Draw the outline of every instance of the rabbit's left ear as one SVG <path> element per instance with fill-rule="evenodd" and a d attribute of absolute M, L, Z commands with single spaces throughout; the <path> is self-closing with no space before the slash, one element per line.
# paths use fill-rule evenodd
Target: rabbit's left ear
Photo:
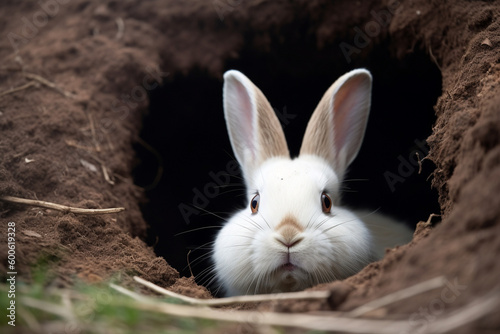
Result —
<path fill-rule="evenodd" d="M 279 121 L 274 111 L 263 93 L 244 75 L 240 72 L 235 70 L 229 70 L 224 75 L 223 100 L 225 117 L 229 135 L 233 150 L 246 178 L 267 159 L 279 156 L 289 157 L 289 153 L 284 134 Z"/>
<path fill-rule="evenodd" d="M 370 108 L 372 79 L 370 72 L 364 69 L 358 69 L 347 73 L 340 77 L 326 92 L 312 115 L 307 127 L 300 152 L 301 155 L 308 154 L 319 156 L 323 158 L 331 165 L 341 180 L 346 169 L 356 156 L 361 146 L 367 123 Z"/>

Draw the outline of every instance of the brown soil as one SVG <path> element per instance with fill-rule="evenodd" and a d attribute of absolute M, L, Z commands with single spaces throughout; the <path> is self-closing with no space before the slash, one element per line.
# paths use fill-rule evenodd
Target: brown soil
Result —
<path fill-rule="evenodd" d="M 440 275 L 462 287 L 453 303 L 446 304 L 446 310 L 454 310 L 499 287 L 500 269 L 497 257 L 500 252 L 500 31 L 500 3 L 491 2 L 445 1 L 365 1 L 361 7 L 357 2 L 302 1 L 286 3 L 255 1 L 192 1 L 188 3 L 165 0 L 152 2 L 83 1 L 54 1 L 36 2 L 4 1 L 0 9 L 2 38 L 0 42 L 0 94 L 34 81 L 32 86 L 0 96 L 0 194 L 47 201 L 82 208 L 126 207 L 126 211 L 118 214 L 87 216 L 0 202 L 1 221 L 16 223 L 17 262 L 16 269 L 21 279 L 29 281 L 32 267 L 47 260 L 54 274 L 54 284 L 70 284 L 77 279 L 93 282 L 119 275 L 127 282 L 133 274 L 183 294 L 210 298 L 209 292 L 171 267 L 146 244 L 147 226 L 139 206 L 145 197 L 141 188 L 134 185 L 132 174 L 136 162 L 133 144 L 138 141 L 142 120 L 148 109 L 148 93 L 168 76 L 176 78 L 198 69 L 218 80 L 231 62 L 245 56 L 242 50 L 254 50 L 256 54 L 273 54 L 274 49 L 302 36 L 310 41 L 310 55 L 335 48 L 334 61 L 346 63 L 338 48 L 340 41 L 352 42 L 356 37 L 354 29 L 375 21 L 370 11 L 393 10 L 394 15 L 359 53 L 352 54 L 353 64 L 362 66 L 376 47 L 386 48 L 394 60 L 403 59 L 412 53 L 421 52 L 440 69 L 442 76 L 442 94 L 434 107 L 437 118 L 428 141 L 430 148 L 428 157 L 435 165 L 431 186 L 438 190 L 442 218 L 438 224 L 419 222 L 414 240 L 408 245 L 389 250 L 385 258 L 345 281 L 319 286 L 335 292 L 329 303 L 272 304 L 274 310 L 299 312 L 323 309 L 348 310 L 379 297 Z M 418 315 L 419 308 L 427 308 L 440 292 L 433 291 L 387 307 L 382 311 L 399 318 L 416 317 L 416 331 L 431 321 Z M 307 78 L 307 66 L 298 69 L 292 65 L 304 61 L 298 54 L 279 63 L 300 78 Z M 500 319 L 489 317 L 475 322 L 463 331 L 499 328 Z M 6 273 L 7 243 L 0 242 L 1 274 Z M 30 72 L 57 84 L 58 90 L 33 79 Z M 2 228 L 0 237 L 6 241 L 6 228 Z M 42 8 L 40 3 L 50 3 L 51 7 Z M 183 248 L 179 253 L 184 259 L 186 253 Z M 106 181 L 104 168 L 111 178 Z M 422 93 L 415 90 L 415 100 Z"/>

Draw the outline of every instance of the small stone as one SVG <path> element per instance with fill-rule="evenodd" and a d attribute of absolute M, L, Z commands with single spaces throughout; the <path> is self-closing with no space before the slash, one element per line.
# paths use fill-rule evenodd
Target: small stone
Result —
<path fill-rule="evenodd" d="M 30 230 L 23 230 L 22 233 L 28 236 L 40 238 L 43 236 L 38 233 Z"/>
<path fill-rule="evenodd" d="M 481 43 L 481 45 L 486 45 L 490 47 L 492 47 L 492 44 L 489 38 L 485 38 Z"/>

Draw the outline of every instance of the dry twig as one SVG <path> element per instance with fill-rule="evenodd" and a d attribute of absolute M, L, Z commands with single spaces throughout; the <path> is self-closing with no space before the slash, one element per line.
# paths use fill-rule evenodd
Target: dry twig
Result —
<path fill-rule="evenodd" d="M 334 315 L 326 316 L 306 314 L 295 314 L 253 311 L 234 311 L 230 312 L 192 306 L 163 303 L 113 284 L 109 284 L 113 289 L 132 298 L 137 301 L 136 307 L 140 309 L 167 314 L 173 316 L 215 320 L 240 323 L 252 326 L 268 326 L 291 327 L 332 332 L 349 333 L 386 333 L 384 334 L 411 332 L 415 330 L 409 320 L 386 320 L 357 319 L 342 315 Z M 445 333 L 472 322 L 493 312 L 500 306 L 499 290 L 487 297 L 480 298 L 475 301 L 448 315 L 444 315 L 425 328 L 419 328 L 420 333 Z M 424 290 L 421 286 L 419 290 Z"/>
<path fill-rule="evenodd" d="M 46 311 L 55 315 L 57 315 L 69 321 L 73 321 L 75 318 L 74 314 L 63 305 L 57 304 L 36 299 L 29 297 L 22 297 L 21 300 L 23 305 L 33 308 Z"/>
<path fill-rule="evenodd" d="M 31 73 L 24 73 L 24 76 L 31 79 L 35 80 L 42 84 L 55 90 L 64 96 L 68 98 L 73 98 L 74 96 L 73 94 L 64 90 L 60 88 L 54 83 L 38 75 Z"/>
<path fill-rule="evenodd" d="M 11 196 L 1 196 L 0 200 L 12 203 L 29 205 L 33 206 L 46 208 L 68 213 L 91 215 L 106 214 L 122 212 L 126 209 L 122 207 L 113 208 L 101 209 L 88 209 L 72 207 L 62 205 L 44 201 L 36 200 L 25 199 Z"/>
<path fill-rule="evenodd" d="M 477 299 L 469 304 L 454 312 L 441 320 L 434 323 L 431 323 L 428 329 L 428 333 L 448 333 L 485 316 L 491 313 L 498 312 L 500 305 L 500 292 L 497 288 L 496 291 L 487 295 Z"/>
<path fill-rule="evenodd" d="M 270 326 L 286 328 L 299 328 L 309 330 L 327 331 L 334 333 L 381 333 L 392 334 L 405 332 L 410 333 L 418 331 L 420 333 L 448 333 L 477 320 L 496 311 L 500 305 L 500 289 L 496 289 L 484 296 L 476 299 L 467 305 L 452 312 L 446 313 L 437 317 L 423 327 L 405 319 L 394 320 L 386 319 L 379 320 L 350 318 L 347 314 L 330 314 L 326 316 L 322 315 L 252 311 L 235 311 L 219 310 L 203 307 L 165 303 L 153 298 L 129 290 L 114 284 L 110 284 L 111 288 L 122 294 L 132 298 L 134 302 L 127 305 L 143 311 L 155 312 L 171 316 L 237 323 L 250 329 L 257 329 L 263 326 Z M 71 301 L 56 303 L 44 301 L 28 297 L 22 297 L 21 301 L 24 306 L 56 315 L 74 324 L 83 324 L 72 309 Z M 72 298 L 68 292 L 64 293 L 68 298 Z M 38 327 L 35 322 L 32 326 Z M 428 281 L 423 283 L 429 285 Z"/>
<path fill-rule="evenodd" d="M 98 152 L 102 151 L 101 150 L 99 143 L 97 139 L 97 135 L 94 123 L 93 115 L 90 111 L 90 113 L 88 113 L 88 117 L 91 131 L 92 138 L 95 148 L 96 151 Z"/>
<path fill-rule="evenodd" d="M 19 314 L 20 318 L 22 318 L 26 324 L 28 328 L 35 332 L 41 332 L 42 328 L 39 322 L 35 316 L 25 308 L 21 307 L 16 310 Z"/>
<path fill-rule="evenodd" d="M 101 167 L 105 181 L 112 185 L 116 184 L 108 172 L 107 166 L 106 165 L 103 160 L 102 160 L 98 157 L 95 155 L 91 155 L 91 157 L 101 165 Z"/>
<path fill-rule="evenodd" d="M 249 311 L 237 311 L 231 312 L 193 306 L 163 303 L 136 293 L 114 284 L 109 284 L 113 289 L 132 298 L 138 302 L 135 306 L 139 309 L 163 313 L 174 316 L 242 323 L 251 326 L 264 326 L 262 325 L 302 328 L 312 330 L 319 330 L 338 331 L 346 333 L 399 333 L 407 328 L 407 321 L 372 320 L 358 319 L 354 319 L 346 317 L 334 316 L 325 317 L 325 316 L 301 314 L 290 314 L 271 312 Z M 256 296 L 245 296 L 248 297 L 258 297 Z"/>
<path fill-rule="evenodd" d="M 108 171 L 108 170 L 104 162 L 95 155 L 93 153 L 96 153 L 100 151 L 100 147 L 97 142 L 98 141 L 94 141 L 95 145 L 94 146 L 96 147 L 89 147 L 82 145 L 78 143 L 74 140 L 67 139 L 66 142 L 67 145 L 79 149 L 87 150 L 86 151 L 91 153 L 91 157 L 98 162 L 101 166 L 101 170 L 102 170 L 105 181 L 110 184 L 114 186 L 115 182 Z"/>
<path fill-rule="evenodd" d="M 74 147 L 80 149 L 86 150 L 88 152 L 96 152 L 96 149 L 93 147 L 89 147 L 82 145 L 78 143 L 74 140 L 70 139 L 66 139 L 65 141 L 68 146 Z"/>
<path fill-rule="evenodd" d="M 55 90 L 64 96 L 68 98 L 73 98 L 75 95 L 60 88 L 54 83 L 36 74 L 31 73 L 23 72 L 23 75 L 27 78 L 32 79 L 32 81 L 20 86 L 12 88 L 6 91 L 0 93 L 0 97 L 19 91 L 26 89 L 32 86 L 36 86 L 39 83 L 44 85 Z"/>
<path fill-rule="evenodd" d="M 436 65 L 437 67 L 440 71 L 442 74 L 442 69 L 438 62 L 436 58 L 433 54 L 431 46 L 429 46 L 429 53 L 431 57 L 431 58 Z"/>
<path fill-rule="evenodd" d="M 114 284 L 109 284 L 113 289 L 132 298 L 138 303 L 134 306 L 139 309 L 162 313 L 173 316 L 233 322 L 255 326 L 271 326 L 303 328 L 301 329 L 346 333 L 383 333 L 387 334 L 407 332 L 412 332 L 416 330 L 408 320 L 377 320 L 352 318 L 346 315 L 332 315 L 326 316 L 306 314 L 295 314 L 253 311 L 234 311 L 230 312 L 192 306 L 163 303 L 149 297 L 136 293 Z M 500 304 L 499 293 L 497 289 L 496 293 L 480 298 L 452 313 L 443 315 L 425 328 L 417 328 L 422 333 L 446 333 L 479 319 L 495 311 Z M 429 282 L 424 282 L 429 287 Z M 419 290 L 424 290 L 421 286 Z"/>
<path fill-rule="evenodd" d="M 103 164 L 101 164 L 101 169 L 102 169 L 105 181 L 112 185 L 116 184 L 115 183 L 111 178 L 108 172 L 107 167 Z"/>
<path fill-rule="evenodd" d="M 419 167 L 418 174 L 420 175 L 422 171 L 422 161 L 426 159 L 424 158 L 425 159 L 420 159 L 420 157 L 419 152 L 416 152 L 417 159 Z"/>
<path fill-rule="evenodd" d="M 21 86 L 15 87 L 8 90 L 0 93 L 0 97 L 13 93 L 19 91 L 29 88 L 29 87 L 37 85 L 38 84 L 34 81 L 31 81 Z"/>
<path fill-rule="evenodd" d="M 269 301 L 284 300 L 299 299 L 304 300 L 317 299 L 324 300 L 330 296 L 330 291 L 309 291 L 285 293 L 254 295 L 239 296 L 215 299 L 203 299 L 193 298 L 178 294 L 160 287 L 148 281 L 134 275 L 134 280 L 139 283 L 157 292 L 183 301 L 193 305 L 206 306 L 218 306 L 235 304 L 240 303 L 251 303 Z"/>
<path fill-rule="evenodd" d="M 117 33 L 115 37 L 116 40 L 120 40 L 123 37 L 125 28 L 124 22 L 122 18 L 120 17 L 118 17 L 115 21 L 118 30 Z"/>
<path fill-rule="evenodd" d="M 444 276 L 440 276 L 435 278 L 422 282 L 407 288 L 387 295 L 381 298 L 374 300 L 363 305 L 349 312 L 349 316 L 358 317 L 362 315 L 385 306 L 396 302 L 422 293 L 431 290 L 444 286 L 445 278 Z"/>

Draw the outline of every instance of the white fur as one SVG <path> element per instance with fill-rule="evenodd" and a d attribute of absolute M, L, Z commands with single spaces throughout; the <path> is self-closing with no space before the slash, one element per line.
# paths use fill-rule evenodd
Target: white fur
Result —
<path fill-rule="evenodd" d="M 258 212 L 253 214 L 249 206 L 235 214 L 220 231 L 215 241 L 213 258 L 216 276 L 227 295 L 233 295 L 296 291 L 321 283 L 345 278 L 356 273 L 369 263 L 382 257 L 386 248 L 411 240 L 411 232 L 401 224 L 396 223 L 382 216 L 368 213 L 354 213 L 340 206 L 340 185 L 345 169 L 358 152 L 365 129 L 368 115 L 371 81 L 371 77 L 367 70 L 355 70 L 341 77 L 327 92 L 315 111 L 307 130 L 300 156 L 292 160 L 288 155 L 287 147 L 277 148 L 285 138 L 280 128 L 273 136 L 265 136 L 265 131 L 270 131 L 255 121 L 265 113 L 277 119 L 271 108 L 256 108 L 266 103 L 251 99 L 263 99 L 260 92 L 244 75 L 236 71 L 230 71 L 225 74 L 224 101 L 226 119 L 233 149 L 243 169 L 247 190 L 248 204 L 257 193 L 261 196 Z M 293 228 L 295 245 L 287 246 L 282 242 L 284 237 L 279 227 L 289 219 L 295 221 L 301 228 Z M 322 192 L 329 194 L 334 204 L 330 213 L 323 213 L 321 203 Z M 262 145 L 277 145 L 273 151 Z M 344 101 L 341 106 L 334 104 L 340 100 Z M 323 127 L 325 120 L 333 122 Z M 325 128 L 318 132 L 318 127 Z"/>

